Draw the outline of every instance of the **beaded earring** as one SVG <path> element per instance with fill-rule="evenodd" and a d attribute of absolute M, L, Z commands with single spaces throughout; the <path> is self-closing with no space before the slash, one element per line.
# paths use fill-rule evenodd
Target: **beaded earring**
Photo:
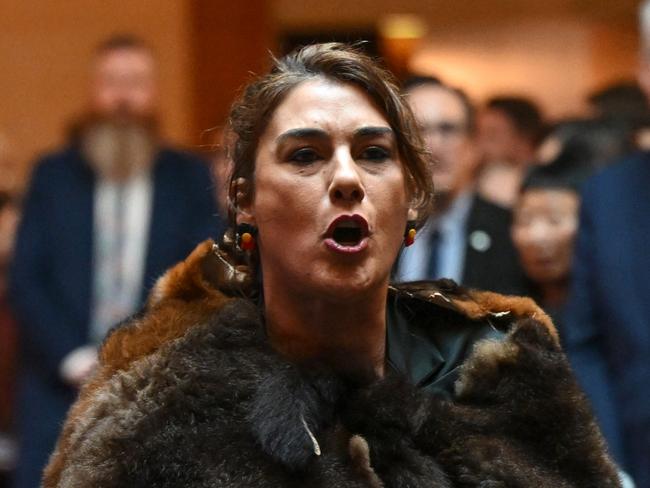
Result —
<path fill-rule="evenodd" d="M 237 230 L 236 239 L 237 245 L 241 250 L 246 251 L 250 251 L 254 250 L 256 246 L 256 242 L 257 228 L 249 224 L 243 223 L 237 225 Z"/>
<path fill-rule="evenodd" d="M 413 244 L 415 237 L 417 233 L 416 226 L 416 221 L 412 220 L 407 221 L 406 229 L 404 235 L 404 245 L 407 247 Z"/>

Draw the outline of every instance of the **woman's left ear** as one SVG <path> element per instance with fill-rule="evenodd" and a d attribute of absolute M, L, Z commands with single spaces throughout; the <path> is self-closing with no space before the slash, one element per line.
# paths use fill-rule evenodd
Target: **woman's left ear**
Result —
<path fill-rule="evenodd" d="M 235 241 L 237 246 L 240 250 L 249 252 L 255 250 L 257 243 L 257 234 L 256 221 L 252 206 L 253 201 L 251 185 L 247 179 L 240 177 L 233 181 L 229 191 L 229 198 L 233 204 L 232 209 L 235 213 L 236 228 L 235 231 Z"/>
<path fill-rule="evenodd" d="M 252 226 L 256 225 L 254 213 L 252 207 L 253 200 L 252 195 L 251 186 L 247 179 L 243 178 L 238 178 L 234 181 L 233 181 L 229 190 L 229 198 L 232 203 L 231 207 L 235 213 L 235 216 L 237 225 L 245 224 Z"/>

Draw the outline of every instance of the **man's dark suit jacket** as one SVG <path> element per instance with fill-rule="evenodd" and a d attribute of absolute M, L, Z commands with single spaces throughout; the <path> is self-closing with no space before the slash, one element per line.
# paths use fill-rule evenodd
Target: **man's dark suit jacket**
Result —
<path fill-rule="evenodd" d="M 18 429 L 21 445 L 16 487 L 33 488 L 39 485 L 41 471 L 54 444 L 66 412 L 77 393 L 59 379 L 59 367 L 64 357 L 74 349 L 88 343 L 91 300 L 93 237 L 94 174 L 77 149 L 72 147 L 46 157 L 37 165 L 24 203 L 23 216 L 19 229 L 10 285 L 11 300 L 18 319 L 21 348 L 21 369 L 18 398 Z M 207 165 L 188 153 L 165 149 L 159 152 L 153 168 L 153 200 L 141 301 L 146 295 L 146 291 L 169 266 L 184 258 L 201 241 L 209 237 L 216 237 L 224 228 L 218 215 L 213 194 L 214 186 Z"/>
<path fill-rule="evenodd" d="M 459 284 L 465 287 L 498 292 L 503 294 L 518 295 L 530 295 L 530 286 L 519 261 L 518 255 L 511 240 L 510 231 L 512 220 L 512 212 L 485 200 L 477 194 L 473 194 L 464 232 L 463 267 L 462 278 Z M 399 258 L 394 269 L 394 276 L 398 281 L 403 280 Z M 443 276 L 427 276 L 423 279 L 446 278 Z M 423 262 L 418 264 L 427 270 L 428 262 Z M 414 264 L 410 260 L 408 266 Z"/>
<path fill-rule="evenodd" d="M 650 181 L 650 153 L 641 153 L 607 169 L 587 182 L 584 189 L 573 276 L 572 295 L 566 311 L 565 346 L 578 378 L 591 400 L 614 455 L 631 472 L 639 488 L 650 488 Z"/>
<path fill-rule="evenodd" d="M 462 285 L 468 287 L 485 290 L 494 291 L 505 294 L 522 295 L 530 295 L 529 283 L 520 264 L 518 255 L 511 238 L 510 229 L 512 222 L 512 211 L 496 205 L 476 195 L 474 198 L 467 222 L 466 237 L 466 249 Z M 486 250 L 476 245 L 472 237 L 478 233 L 484 233 L 489 237 L 490 245 Z"/>

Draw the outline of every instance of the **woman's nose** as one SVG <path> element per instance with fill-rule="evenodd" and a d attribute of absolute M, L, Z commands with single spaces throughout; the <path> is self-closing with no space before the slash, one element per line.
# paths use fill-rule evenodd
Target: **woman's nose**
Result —
<path fill-rule="evenodd" d="M 332 201 L 342 201 L 359 202 L 363 200 L 365 193 L 361 179 L 358 166 L 350 154 L 349 150 L 339 150 L 334 155 L 332 165 L 332 176 L 329 191 L 330 197 Z"/>

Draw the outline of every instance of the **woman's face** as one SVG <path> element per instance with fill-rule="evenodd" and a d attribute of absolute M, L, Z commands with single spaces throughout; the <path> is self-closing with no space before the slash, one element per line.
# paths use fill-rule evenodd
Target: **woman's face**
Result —
<path fill-rule="evenodd" d="M 579 198 L 574 191 L 559 189 L 531 189 L 523 193 L 515 209 L 512 231 L 513 240 L 518 250 L 522 264 L 527 275 L 535 282 L 542 285 L 565 280 L 569 276 L 572 258 L 574 240 L 577 231 Z"/>
<path fill-rule="evenodd" d="M 295 87 L 277 108 L 259 142 L 255 170 L 255 189 L 252 201 L 239 216 L 239 221 L 258 226 L 258 244 L 265 285 L 284 286 L 298 294 L 338 298 L 353 298 L 378 286 L 385 286 L 403 238 L 408 208 L 408 200 L 403 169 L 398 154 L 395 136 L 386 119 L 363 92 L 355 86 L 323 80 L 309 80 Z"/>

